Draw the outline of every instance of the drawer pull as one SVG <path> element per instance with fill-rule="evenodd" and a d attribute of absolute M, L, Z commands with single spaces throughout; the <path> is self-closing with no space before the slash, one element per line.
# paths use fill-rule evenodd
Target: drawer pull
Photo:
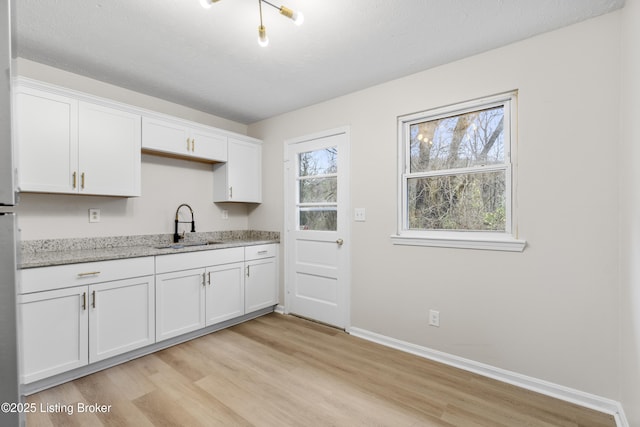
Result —
<path fill-rule="evenodd" d="M 80 277 L 84 277 L 88 276 L 99 275 L 100 273 L 100 271 L 92 271 L 94 272 L 90 272 L 78 273 L 77 276 Z"/>
<path fill-rule="evenodd" d="M 268 250 L 260 250 L 262 251 L 258 251 L 257 254 L 259 255 L 263 255 L 268 253 Z"/>
<path fill-rule="evenodd" d="M 86 292 L 83 292 L 82 299 L 83 297 L 82 308 L 84 310 L 86 310 Z"/>

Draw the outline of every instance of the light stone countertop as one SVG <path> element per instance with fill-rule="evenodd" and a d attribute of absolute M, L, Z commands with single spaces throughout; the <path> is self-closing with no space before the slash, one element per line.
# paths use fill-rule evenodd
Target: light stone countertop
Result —
<path fill-rule="evenodd" d="M 185 245 L 178 248 L 172 248 L 173 242 L 173 234 L 85 238 L 33 240 L 20 242 L 20 250 L 18 264 L 18 268 L 22 269 L 79 263 L 162 255 L 245 246 L 274 243 L 279 243 L 280 237 L 278 232 L 270 232 L 250 230 L 206 232 L 186 233 L 184 241 L 174 245 Z M 208 242 L 216 242 L 204 245 Z"/>

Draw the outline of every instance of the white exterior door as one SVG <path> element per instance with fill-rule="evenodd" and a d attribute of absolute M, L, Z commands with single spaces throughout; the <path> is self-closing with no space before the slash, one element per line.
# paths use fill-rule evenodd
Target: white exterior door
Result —
<path fill-rule="evenodd" d="M 349 182 L 349 132 L 347 127 L 287 141 L 285 149 L 285 172 L 286 176 L 285 201 L 285 240 L 285 284 L 286 288 L 285 311 L 344 329 L 349 326 L 349 228 L 348 220 Z"/>

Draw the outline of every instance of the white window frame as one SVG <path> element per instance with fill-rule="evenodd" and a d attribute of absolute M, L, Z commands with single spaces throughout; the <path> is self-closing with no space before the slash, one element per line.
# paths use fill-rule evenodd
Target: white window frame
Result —
<path fill-rule="evenodd" d="M 391 236 L 392 243 L 398 245 L 444 247 L 522 252 L 526 244 L 524 240 L 518 239 L 516 217 L 516 176 L 515 169 L 516 165 L 517 131 L 516 123 L 517 91 L 500 94 L 398 117 L 398 211 L 397 234 Z M 483 171 L 505 170 L 506 222 L 505 231 L 427 230 L 408 229 L 408 179 L 424 175 L 436 175 L 432 173 L 410 173 L 410 126 L 416 123 L 448 117 L 493 107 L 504 105 L 505 164 L 483 168 Z M 438 175 L 453 173 L 457 174 L 467 172 L 464 168 L 451 171 L 439 171 Z"/>

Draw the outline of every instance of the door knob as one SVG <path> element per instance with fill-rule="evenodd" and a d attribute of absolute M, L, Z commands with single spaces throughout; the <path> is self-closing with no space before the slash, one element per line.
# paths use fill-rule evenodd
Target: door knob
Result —
<path fill-rule="evenodd" d="M 342 246 L 344 242 L 343 239 L 340 238 L 336 240 L 336 243 L 340 246 Z"/>

